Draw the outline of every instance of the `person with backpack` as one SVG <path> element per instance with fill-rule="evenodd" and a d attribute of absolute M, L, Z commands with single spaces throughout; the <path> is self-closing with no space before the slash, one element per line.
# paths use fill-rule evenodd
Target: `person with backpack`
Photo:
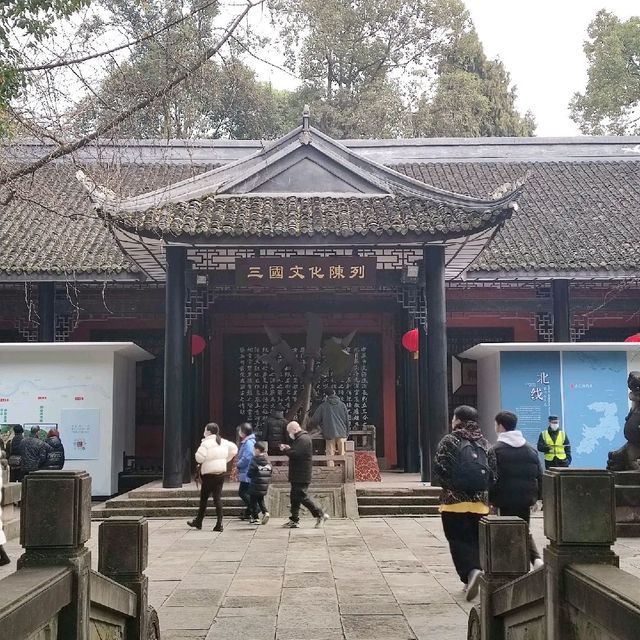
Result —
<path fill-rule="evenodd" d="M 451 433 L 443 437 L 437 448 L 434 465 L 434 472 L 442 487 L 440 499 L 440 511 L 444 532 L 450 547 L 451 556 L 460 579 L 465 585 L 467 601 L 475 598 L 478 592 L 480 575 L 479 544 L 479 522 L 483 516 L 489 514 L 488 491 L 496 478 L 496 459 L 478 425 L 478 411 L 473 407 L 462 405 L 454 410 Z"/>
<path fill-rule="evenodd" d="M 497 481 L 489 490 L 490 504 L 499 509 L 500 515 L 518 517 L 524 520 L 529 528 L 531 507 L 542 499 L 542 470 L 536 450 L 528 444 L 521 431 L 516 429 L 518 418 L 513 412 L 503 411 L 495 416 L 495 428 L 499 441 L 491 448 L 496 455 Z M 529 535 L 530 560 L 535 570 L 544 565 L 530 533 Z"/>

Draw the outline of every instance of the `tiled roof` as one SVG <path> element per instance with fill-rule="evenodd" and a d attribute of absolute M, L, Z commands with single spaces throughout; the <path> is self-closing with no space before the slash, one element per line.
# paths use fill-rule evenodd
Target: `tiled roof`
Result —
<path fill-rule="evenodd" d="M 15 194 L 11 197 L 5 192 L 0 194 L 0 203 L 9 200 L 8 204 L 0 204 L 0 273 L 21 276 L 43 273 L 56 275 L 103 274 L 135 273 L 137 269 L 119 248 L 113 236 L 96 213 L 83 187 L 75 177 L 76 166 L 67 162 L 50 164 L 36 172 L 34 176 L 15 184 Z M 135 195 L 188 177 L 211 167 L 192 167 L 186 164 L 169 166 L 135 165 L 99 169 L 98 165 L 92 165 L 92 173 L 96 172 L 102 182 L 129 195 Z"/>
<path fill-rule="evenodd" d="M 514 162 L 483 163 L 470 162 L 406 164 L 394 166 L 399 172 L 447 190 L 483 198 L 500 184 L 513 181 L 528 172 L 527 183 L 518 198 L 519 209 L 504 224 L 472 268 L 492 272 L 552 272 L 558 270 L 625 272 L 637 272 L 640 259 L 640 161 Z M 0 274 L 109 274 L 135 271 L 93 209 L 86 192 L 74 175 L 78 167 L 69 163 L 56 163 L 41 169 L 34 177 L 23 181 L 8 205 L 0 205 Z M 252 234 L 263 225 L 267 208 L 298 212 L 303 209 L 312 213 L 307 226 L 297 226 L 296 230 L 303 234 L 323 226 L 335 228 L 338 233 L 362 233 L 363 227 L 353 224 L 352 199 L 341 200 L 339 205 L 349 218 L 345 222 L 335 213 L 327 213 L 327 204 L 313 199 L 293 198 L 267 204 L 259 199 L 252 200 L 250 211 L 248 197 L 225 201 L 224 214 L 213 228 L 215 233 L 225 230 L 220 221 L 232 214 Z M 176 182 L 211 168 L 207 166 L 175 163 L 170 165 L 146 163 L 99 169 L 97 164 L 83 167 L 96 181 L 125 195 L 135 195 Z M 416 221 L 410 198 L 392 206 L 381 198 L 365 206 L 364 220 L 380 234 L 396 229 L 401 219 L 408 229 Z M 424 229 L 438 229 L 440 213 L 435 206 Z M 185 223 L 196 231 L 199 213 Z M 463 216 L 454 212 L 455 225 L 464 225 Z M 279 232 L 275 223 L 272 232 Z M 362 211 L 363 202 L 356 205 Z"/>
<path fill-rule="evenodd" d="M 329 236 L 348 238 L 356 236 L 371 237 L 418 234 L 438 239 L 492 227 L 504 220 L 511 212 L 508 207 L 473 211 L 416 197 L 397 196 L 365 197 L 238 197 L 210 197 L 166 205 L 161 208 L 110 216 L 122 227 L 141 233 L 159 233 L 165 235 L 185 235 L 206 238 L 300 238 L 316 236 Z"/>
<path fill-rule="evenodd" d="M 451 163 L 405 164 L 394 167 L 398 171 L 441 188 L 478 196 L 488 193 L 497 184 L 515 179 L 527 172 L 526 184 L 518 199 L 519 210 L 503 226 L 473 266 L 471 270 L 521 272 L 550 271 L 619 271 L 638 273 L 640 259 L 640 161 L 583 161 L 579 162 L 493 163 Z"/>

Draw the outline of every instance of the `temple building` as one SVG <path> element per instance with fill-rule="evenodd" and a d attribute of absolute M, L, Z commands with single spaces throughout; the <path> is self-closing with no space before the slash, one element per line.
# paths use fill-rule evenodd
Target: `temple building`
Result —
<path fill-rule="evenodd" d="M 301 384 L 288 366 L 277 376 L 268 362 L 272 343 L 265 326 L 281 335 L 302 356 L 310 313 L 321 319 L 325 339 L 356 333 L 348 347 L 354 366 L 347 379 L 335 381 L 338 393 L 349 406 L 354 431 L 374 425 L 376 454 L 383 468 L 418 469 L 420 448 L 427 453 L 447 429 L 452 405 L 476 402 L 474 381 L 453 384 L 452 358 L 478 342 L 619 341 L 637 332 L 640 325 L 639 284 L 640 138 L 334 140 L 312 127 L 306 115 L 301 126 L 277 141 L 110 141 L 79 152 L 72 160 L 54 161 L 0 194 L 0 341 L 134 341 L 157 357 L 138 366 L 135 456 L 162 461 L 165 487 L 180 486 L 205 422 L 215 419 L 229 438 L 239 422 L 247 420 L 259 427 L 276 403 L 289 407 Z M 25 141 L 4 150 L 14 165 L 45 154 L 47 145 Z M 401 345 L 402 335 L 418 327 L 421 353 L 417 361 Z M 328 373 L 322 384 L 335 384 Z"/>

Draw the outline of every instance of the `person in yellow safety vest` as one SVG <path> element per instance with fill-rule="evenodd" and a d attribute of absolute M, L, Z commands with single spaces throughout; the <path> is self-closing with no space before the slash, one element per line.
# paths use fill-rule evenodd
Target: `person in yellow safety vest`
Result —
<path fill-rule="evenodd" d="M 548 421 L 548 428 L 540 434 L 537 445 L 537 449 L 544 454 L 545 464 L 545 470 L 554 467 L 569 467 L 571 463 L 571 445 L 568 437 L 564 431 L 560 429 L 559 420 L 557 416 L 549 416 Z"/>

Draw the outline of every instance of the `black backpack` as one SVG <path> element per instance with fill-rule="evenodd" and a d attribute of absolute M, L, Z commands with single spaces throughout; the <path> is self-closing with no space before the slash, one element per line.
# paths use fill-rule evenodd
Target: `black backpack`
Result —
<path fill-rule="evenodd" d="M 458 449 L 456 460 L 452 473 L 452 478 L 451 483 L 454 490 L 466 493 L 474 493 L 487 491 L 489 486 L 490 472 L 488 464 L 487 451 L 474 442 L 465 439 L 461 439 Z"/>

